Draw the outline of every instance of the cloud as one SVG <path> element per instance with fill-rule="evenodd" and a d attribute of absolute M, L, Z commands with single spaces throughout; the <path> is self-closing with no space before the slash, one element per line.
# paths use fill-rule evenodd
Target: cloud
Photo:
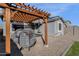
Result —
<path fill-rule="evenodd" d="M 52 5 L 52 11 L 51 9 L 50 13 L 57 15 L 61 14 L 69 10 L 70 8 L 70 6 L 74 5 L 72 4 L 56 4 Z M 54 9 L 54 10 L 53 11 L 53 9 Z"/>

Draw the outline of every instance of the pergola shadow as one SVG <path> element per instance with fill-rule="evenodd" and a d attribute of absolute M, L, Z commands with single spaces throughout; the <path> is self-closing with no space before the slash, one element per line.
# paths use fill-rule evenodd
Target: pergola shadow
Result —
<path fill-rule="evenodd" d="M 23 56 L 23 55 L 20 50 L 15 43 L 15 41 L 14 43 L 12 39 L 11 41 L 11 51 L 10 56 Z M 5 45 L 5 39 L 1 41 L 0 42 L 0 56 L 6 56 Z"/>

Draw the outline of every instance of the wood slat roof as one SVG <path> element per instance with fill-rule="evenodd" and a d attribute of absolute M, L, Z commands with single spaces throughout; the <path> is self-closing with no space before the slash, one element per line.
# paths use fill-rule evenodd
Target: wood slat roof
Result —
<path fill-rule="evenodd" d="M 13 21 L 26 22 L 31 22 L 38 19 L 42 18 L 45 19 L 43 18 L 48 18 L 50 14 L 44 11 L 42 11 L 36 8 L 30 6 L 23 3 L 0 3 L 0 7 L 7 8 L 11 9 L 11 20 Z M 5 15 L 4 16 L 5 18 Z"/>

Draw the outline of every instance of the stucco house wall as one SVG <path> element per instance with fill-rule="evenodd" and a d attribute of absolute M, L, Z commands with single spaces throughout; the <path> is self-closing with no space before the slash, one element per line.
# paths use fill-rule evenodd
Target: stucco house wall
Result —
<path fill-rule="evenodd" d="M 55 20 L 55 28 L 56 26 L 55 31 L 55 35 L 58 35 L 56 36 L 60 35 L 64 35 L 64 29 L 65 25 L 64 24 L 61 20 L 57 20 L 56 22 Z M 59 22 L 61 25 L 61 30 L 59 30 Z"/>
<path fill-rule="evenodd" d="M 48 36 L 55 36 L 64 35 L 64 30 L 65 26 L 63 22 L 61 20 L 57 20 L 53 22 L 48 22 Z M 35 32 L 36 34 L 38 31 L 39 30 L 43 36 L 44 38 L 45 33 L 44 29 L 45 31 L 44 27 L 45 29 L 45 23 L 44 23 L 38 28 L 40 29 L 36 29 Z M 61 30 L 59 30 L 59 23 L 61 23 Z"/>

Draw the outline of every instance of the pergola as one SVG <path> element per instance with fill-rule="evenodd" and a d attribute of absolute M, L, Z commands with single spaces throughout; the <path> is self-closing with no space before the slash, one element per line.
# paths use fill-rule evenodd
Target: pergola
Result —
<path fill-rule="evenodd" d="M 13 21 L 18 22 L 22 22 L 33 23 L 31 22 L 39 19 L 42 19 L 45 23 L 45 37 L 44 42 L 45 40 L 45 45 L 49 44 L 48 43 L 48 36 L 47 23 L 48 18 L 50 14 L 42 10 L 32 7 L 29 5 L 27 5 L 23 3 L 0 3 L 0 7 L 4 8 L 3 20 L 6 22 L 6 54 L 10 54 L 11 50 L 10 52 L 10 22 Z"/>

